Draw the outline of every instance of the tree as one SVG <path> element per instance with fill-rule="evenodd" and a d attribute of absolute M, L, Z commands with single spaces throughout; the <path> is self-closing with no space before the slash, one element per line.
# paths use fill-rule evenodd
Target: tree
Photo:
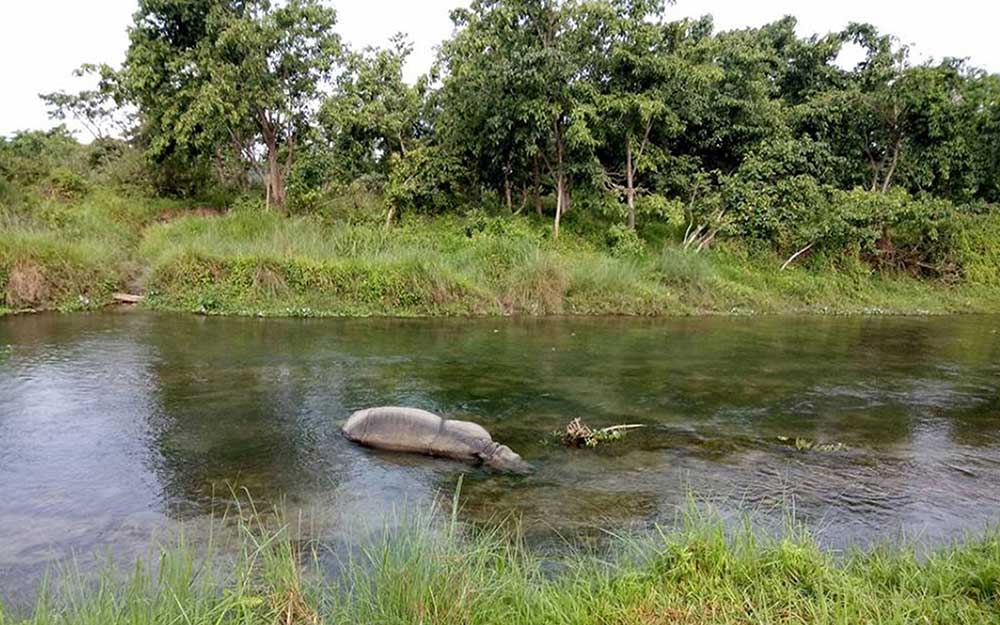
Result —
<path fill-rule="evenodd" d="M 388 175 L 389 164 L 396 158 L 404 157 L 424 131 L 422 118 L 428 79 L 422 78 L 414 85 L 408 85 L 403 79 L 403 68 L 413 48 L 401 33 L 392 38 L 391 47 L 383 49 L 369 48 L 347 55 L 344 70 L 337 78 L 334 93 L 323 102 L 319 115 L 319 122 L 324 131 L 329 147 L 336 153 L 337 169 L 341 176 L 352 179 L 364 175 L 376 173 L 384 180 Z"/>
<path fill-rule="evenodd" d="M 526 191 L 531 185 L 537 211 L 541 214 L 541 148 L 548 133 L 548 125 L 545 114 L 543 75 L 526 61 L 538 52 L 538 33 L 526 26 L 526 13 L 541 9 L 537 2 L 475 2 L 470 8 L 453 11 L 451 17 L 456 29 L 456 35 L 442 45 L 437 69 L 445 75 L 438 98 L 440 112 L 435 121 L 435 134 L 440 142 L 450 147 L 449 152 L 463 153 L 476 172 L 476 184 L 498 190 L 510 210 L 513 206 L 513 187 L 519 186 Z"/>
<path fill-rule="evenodd" d="M 870 169 L 870 190 L 886 192 L 893 181 L 908 135 L 906 118 L 909 111 L 900 82 L 907 62 L 908 50 L 904 47 L 897 47 L 890 36 L 881 35 L 870 25 L 852 24 L 846 31 L 854 42 L 866 48 L 866 58 L 855 71 L 850 96 L 859 140 Z"/>
<path fill-rule="evenodd" d="M 963 128 L 966 143 L 973 155 L 971 161 L 977 173 L 977 182 L 975 196 L 989 202 L 1000 202 L 1000 75 L 980 72 L 971 72 L 969 80 L 965 84 L 962 99 L 966 123 Z"/>
<path fill-rule="evenodd" d="M 552 236 L 558 237 L 562 214 L 569 208 L 571 177 L 585 173 L 592 165 L 592 155 L 596 142 L 592 133 L 592 68 L 587 65 L 593 58 L 594 34 L 581 26 L 588 18 L 580 2 L 548 0 L 477 0 L 466 10 L 457 10 L 451 15 L 457 30 L 455 37 L 442 47 L 442 65 L 446 73 L 442 85 L 442 112 L 438 122 L 447 142 L 465 145 L 488 183 L 501 188 L 509 206 L 512 186 L 530 172 L 538 209 L 540 205 L 541 170 L 544 165 L 557 195 Z"/>
<path fill-rule="evenodd" d="M 602 146 L 600 153 L 606 186 L 625 197 L 628 228 L 635 229 L 635 205 L 639 175 L 655 173 L 667 159 L 667 141 L 679 135 L 685 129 L 685 120 L 694 114 L 693 108 L 702 104 L 698 100 L 708 89 L 710 81 L 718 77 L 711 65 L 698 60 L 698 39 L 692 35 L 693 24 L 686 20 L 664 24 L 659 19 L 664 8 L 663 1 L 632 2 L 624 0 L 591 3 L 598 22 L 605 27 L 596 59 L 598 89 L 597 104 L 598 130 Z"/>
<path fill-rule="evenodd" d="M 112 68 L 106 65 L 85 64 L 72 72 L 75 77 L 95 75 L 99 78 L 95 88 L 73 93 L 61 91 L 38 95 L 50 109 L 48 114 L 51 119 L 63 121 L 70 117 L 79 123 L 97 140 L 106 140 L 115 135 L 126 137 L 132 134 L 134 127 L 134 113 L 127 108 L 119 105 L 115 98 L 116 92 L 116 76 Z"/>
<path fill-rule="evenodd" d="M 222 149 L 231 149 L 265 180 L 269 203 L 282 208 L 286 199 L 285 178 L 293 162 L 300 137 L 313 117 L 322 86 L 341 56 L 340 38 L 334 33 L 335 13 L 317 0 L 290 0 L 277 6 L 266 0 L 141 0 L 130 33 L 130 45 L 121 74 L 121 84 L 129 100 L 137 104 L 153 155 L 162 156 L 177 150 L 213 154 L 219 159 Z"/>

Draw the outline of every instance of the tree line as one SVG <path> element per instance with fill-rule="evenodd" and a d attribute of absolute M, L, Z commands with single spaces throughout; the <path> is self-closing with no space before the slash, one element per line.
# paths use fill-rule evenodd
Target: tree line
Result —
<path fill-rule="evenodd" d="M 318 0 L 140 0 L 123 66 L 89 65 L 80 69 L 100 77 L 96 90 L 43 95 L 55 117 L 75 116 L 103 138 L 112 122 L 146 157 L 161 193 L 184 195 L 207 185 L 263 189 L 269 206 L 292 211 L 314 211 L 325 196 L 356 184 L 383 194 L 390 223 L 402 213 L 436 213 L 486 205 L 512 213 L 535 213 L 550 220 L 553 238 L 568 215 L 596 215 L 621 223 L 619 234 L 673 220 L 685 247 L 702 250 L 723 235 L 781 251 L 790 261 L 809 251 L 851 249 L 880 263 L 939 273 L 946 269 L 949 225 L 970 215 L 990 214 L 1000 199 L 1000 77 L 953 58 L 915 64 L 897 39 L 867 24 L 850 24 L 837 33 L 800 37 L 792 16 L 758 28 L 717 32 L 711 18 L 671 20 L 665 0 L 480 0 L 452 12 L 453 34 L 441 45 L 435 65 L 413 85 L 403 80 L 403 68 L 413 47 L 401 34 L 383 48 L 348 49 L 337 33 L 335 11 Z M 860 51 L 861 61 L 849 68 L 837 63 L 847 46 Z"/>

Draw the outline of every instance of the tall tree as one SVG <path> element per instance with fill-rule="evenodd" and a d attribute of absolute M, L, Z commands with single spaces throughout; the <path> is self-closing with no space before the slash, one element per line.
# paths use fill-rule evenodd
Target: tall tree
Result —
<path fill-rule="evenodd" d="M 592 71 L 586 64 L 592 60 L 593 34 L 580 26 L 587 18 L 579 3 L 572 0 L 477 0 L 467 9 L 452 12 L 457 35 L 441 49 L 445 75 L 442 88 L 442 112 L 439 123 L 451 142 L 466 144 L 489 182 L 502 189 L 509 205 L 512 186 L 529 172 L 538 199 L 541 169 L 547 171 L 557 198 L 552 235 L 558 238 L 561 218 L 569 206 L 571 177 L 590 165 L 595 141 L 592 132 L 592 86 L 588 81 Z"/>
<path fill-rule="evenodd" d="M 627 227 L 636 228 L 635 202 L 641 175 L 654 173 L 667 159 L 667 141 L 679 135 L 709 89 L 709 82 L 718 76 L 712 66 L 698 58 L 698 39 L 692 36 L 693 24 L 686 20 L 664 24 L 660 19 L 665 6 L 662 1 L 599 0 L 588 4 L 597 24 L 603 25 L 594 65 L 598 90 L 596 98 L 597 126 L 602 145 L 600 153 L 606 186 L 625 198 Z"/>
<path fill-rule="evenodd" d="M 72 72 L 75 77 L 96 76 L 98 80 L 95 88 L 73 93 L 62 91 L 39 94 L 40 99 L 49 107 L 49 118 L 61 121 L 72 118 L 84 127 L 95 140 L 105 140 L 117 135 L 123 137 L 131 135 L 134 129 L 134 112 L 127 107 L 120 106 L 116 99 L 116 75 L 113 69 L 106 65 L 84 64 Z"/>
<path fill-rule="evenodd" d="M 892 183 L 909 137 L 907 119 L 909 112 L 906 91 L 900 81 L 906 68 L 908 53 L 906 46 L 895 46 L 892 36 L 879 34 L 873 26 L 865 24 L 853 24 L 845 31 L 853 42 L 866 48 L 866 58 L 855 70 L 850 92 L 850 102 L 858 140 L 870 170 L 870 190 L 886 192 Z"/>
<path fill-rule="evenodd" d="M 121 74 L 121 84 L 128 98 L 137 105 L 154 155 L 181 149 L 217 154 L 227 147 L 239 154 L 265 181 L 269 203 L 281 207 L 286 202 L 285 178 L 293 162 L 300 137 L 314 115 L 321 89 L 341 55 L 340 39 L 334 31 L 335 13 L 317 0 L 292 0 L 276 5 L 267 0 L 141 0 L 130 33 L 130 45 Z"/>
<path fill-rule="evenodd" d="M 412 86 L 403 80 L 403 68 L 412 50 L 412 46 L 401 33 L 393 37 L 389 48 L 369 48 L 347 55 L 344 70 L 337 78 L 334 93 L 323 102 L 319 115 L 319 122 L 331 147 L 336 153 L 337 169 L 340 175 L 352 178 L 375 173 L 386 178 L 390 162 L 406 155 L 420 135 L 424 133 L 422 114 L 427 90 L 427 80 L 425 76 Z"/>
<path fill-rule="evenodd" d="M 451 16 L 457 33 L 442 46 L 438 70 L 444 77 L 438 100 L 441 109 L 434 126 L 438 139 L 457 153 L 463 153 L 477 174 L 478 184 L 495 189 L 505 198 L 508 208 L 513 208 L 513 187 L 532 187 L 537 209 L 541 214 L 541 155 L 539 151 L 548 133 L 544 97 L 543 74 L 528 65 L 527 60 L 539 46 L 538 32 L 523 26 L 526 12 L 539 9 L 538 2 L 475 2 L 471 7 L 454 11 Z"/>

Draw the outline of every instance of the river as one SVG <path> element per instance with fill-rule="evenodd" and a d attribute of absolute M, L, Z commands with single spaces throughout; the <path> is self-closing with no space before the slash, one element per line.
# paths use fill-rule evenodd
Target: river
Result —
<path fill-rule="evenodd" d="M 540 545 L 600 538 L 602 529 L 639 529 L 672 520 L 691 495 L 727 514 L 748 511 L 776 523 L 791 510 L 833 549 L 905 537 L 932 546 L 1000 522 L 1000 316 L 609 319 L 296 320 L 204 317 L 134 312 L 43 314 L 0 319 L 0 597 L 23 591 L 54 566 L 73 555 L 86 570 L 98 553 L 127 558 L 145 548 L 158 531 L 206 518 L 235 492 L 315 520 L 321 540 L 353 527 L 378 526 L 388 510 L 427 506 L 441 493 L 450 493 L 464 472 L 460 514 L 468 521 L 519 518 L 529 539 Z M 410 405 L 480 422 L 538 469 L 529 477 L 498 475 L 450 461 L 364 450 L 340 437 L 339 426 L 352 410 L 373 405 Z M 564 449 L 550 435 L 575 416 L 595 426 L 637 422 L 648 426 L 595 449 Z M 800 450 L 778 437 L 798 438 L 843 448 Z"/>

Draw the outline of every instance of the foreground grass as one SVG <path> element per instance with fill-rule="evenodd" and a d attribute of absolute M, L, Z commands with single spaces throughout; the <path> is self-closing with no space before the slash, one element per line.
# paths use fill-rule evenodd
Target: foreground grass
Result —
<path fill-rule="evenodd" d="M 1000 275 L 995 254 L 981 252 L 1000 232 L 980 232 L 969 244 L 969 279 L 957 284 L 877 273 L 860 261 L 814 259 L 782 271 L 780 258 L 764 253 L 751 254 L 726 245 L 696 255 L 665 239 L 624 255 L 597 235 L 582 236 L 569 227 L 557 243 L 546 236 L 548 224 L 528 218 L 473 216 L 412 217 L 388 230 L 373 221 L 284 216 L 252 208 L 232 211 L 224 216 L 188 215 L 174 202 L 129 199 L 97 191 L 76 202 L 42 201 L 29 218 L 0 223 L 0 310 L 97 308 L 109 302 L 114 290 L 140 291 L 148 295 L 145 305 L 154 309 L 218 314 L 308 316 L 559 315 L 650 315 L 811 313 L 910 314 L 1000 311 Z"/>
<path fill-rule="evenodd" d="M 747 524 L 733 532 L 715 517 L 690 512 L 679 528 L 642 539 L 614 538 L 608 558 L 582 554 L 547 563 L 525 549 L 515 536 L 499 530 L 462 531 L 459 525 L 423 522 L 366 541 L 367 546 L 337 561 L 337 582 L 319 572 L 317 553 L 294 541 L 289 527 L 267 528 L 255 521 L 244 523 L 231 560 L 200 556 L 222 547 L 216 543 L 196 548 L 182 541 L 159 551 L 157 558 L 128 570 L 108 570 L 96 579 L 70 575 L 44 592 L 29 617 L 0 613 L 0 625 L 240 624 L 251 625 L 342 623 L 391 625 L 430 624 L 696 624 L 845 623 L 973 625 L 1000 622 L 1000 536 L 994 533 L 946 548 L 922 560 L 906 547 L 886 548 L 834 557 L 801 530 L 790 530 L 782 537 L 763 537 Z"/>

